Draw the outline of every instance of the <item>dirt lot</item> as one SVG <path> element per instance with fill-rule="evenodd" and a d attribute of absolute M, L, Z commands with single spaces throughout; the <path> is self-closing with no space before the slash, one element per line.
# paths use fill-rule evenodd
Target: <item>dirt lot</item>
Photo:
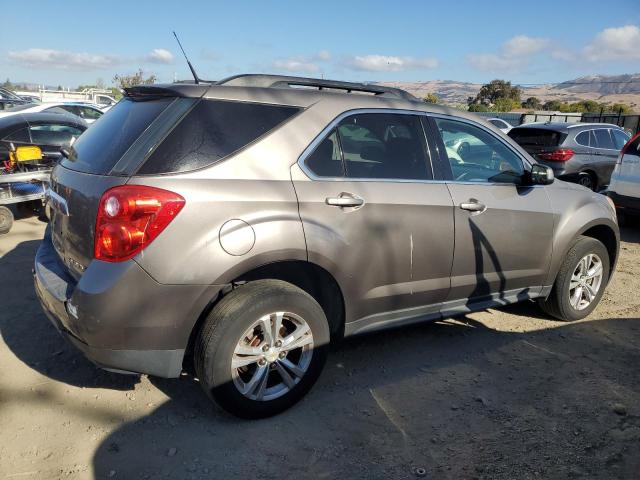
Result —
<path fill-rule="evenodd" d="M 491 310 L 450 321 L 424 325 L 349 340 L 334 348 L 320 381 L 307 398 L 290 411 L 272 419 L 250 422 L 235 420 L 209 404 L 193 379 L 168 380 L 112 374 L 97 369 L 63 340 L 41 312 L 32 287 L 31 264 L 45 225 L 34 218 L 19 220 L 13 231 L 0 239 L 0 478 L 89 478 L 350 478 L 415 478 L 421 476 L 434 479 L 639 478 L 640 467 L 640 227 L 624 230 L 620 262 L 614 279 L 597 311 L 586 321 L 566 325 L 544 317 L 532 303 Z"/>

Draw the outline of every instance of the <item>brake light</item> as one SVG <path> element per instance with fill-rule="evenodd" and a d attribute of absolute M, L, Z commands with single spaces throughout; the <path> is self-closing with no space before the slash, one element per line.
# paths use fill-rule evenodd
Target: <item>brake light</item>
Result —
<path fill-rule="evenodd" d="M 97 215 L 94 248 L 94 255 L 96 259 L 110 262 L 120 262 L 134 257 L 155 239 L 169 224 L 181 210 L 186 202 L 183 197 L 173 192 L 153 187 L 138 185 L 124 185 L 107 190 L 101 198 Z"/>
<path fill-rule="evenodd" d="M 564 162 L 568 161 L 573 157 L 575 152 L 571 149 L 558 149 L 553 151 L 539 154 L 539 157 L 544 160 L 557 161 Z"/>
<path fill-rule="evenodd" d="M 617 164 L 621 164 L 623 159 L 623 157 L 631 145 L 640 137 L 640 133 L 639 133 L 634 136 L 625 144 L 620 153 L 617 159 L 616 165 Z"/>

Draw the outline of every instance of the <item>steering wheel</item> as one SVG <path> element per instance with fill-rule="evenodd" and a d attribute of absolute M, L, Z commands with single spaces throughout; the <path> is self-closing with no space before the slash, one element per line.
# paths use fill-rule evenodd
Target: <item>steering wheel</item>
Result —
<path fill-rule="evenodd" d="M 470 145 L 467 141 L 463 142 L 458 146 L 457 151 L 458 155 L 464 159 L 465 157 L 469 155 L 470 151 Z"/>

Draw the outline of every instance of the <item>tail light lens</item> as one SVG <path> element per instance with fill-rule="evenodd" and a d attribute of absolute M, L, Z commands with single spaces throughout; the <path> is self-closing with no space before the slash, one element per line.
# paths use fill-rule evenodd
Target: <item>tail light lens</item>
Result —
<path fill-rule="evenodd" d="M 636 140 L 640 137 L 640 133 L 639 133 L 634 136 L 625 144 L 620 153 L 617 159 L 617 164 L 621 164 L 624 156 L 627 151 Z"/>
<path fill-rule="evenodd" d="M 558 149 L 551 152 L 542 153 L 537 156 L 544 160 L 565 162 L 568 161 L 573 157 L 575 152 L 571 149 Z"/>
<path fill-rule="evenodd" d="M 126 185 L 112 188 L 106 191 L 101 198 L 97 216 L 94 249 L 94 255 L 96 259 L 110 262 L 118 262 L 130 259 L 136 255 L 148 245 L 163 231 L 182 209 L 185 203 L 184 198 L 177 194 L 169 191 L 148 186 L 134 185 Z"/>

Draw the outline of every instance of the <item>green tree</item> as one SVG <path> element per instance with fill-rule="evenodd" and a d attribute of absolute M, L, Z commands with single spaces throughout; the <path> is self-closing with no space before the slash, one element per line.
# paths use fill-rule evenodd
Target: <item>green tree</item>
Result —
<path fill-rule="evenodd" d="M 14 90 L 15 88 L 15 87 L 8 78 L 7 78 L 5 82 L 2 85 L 3 88 L 10 90 Z"/>
<path fill-rule="evenodd" d="M 433 93 L 428 93 L 423 99 L 424 102 L 427 103 L 436 104 L 440 101 L 439 100 L 438 96 Z"/>
<path fill-rule="evenodd" d="M 527 108 L 535 110 L 539 110 L 542 106 L 541 102 L 538 98 L 534 97 L 529 97 L 520 105 L 524 108 Z"/>
<path fill-rule="evenodd" d="M 472 103 L 468 105 L 468 111 L 473 112 L 486 112 L 490 111 L 489 107 L 482 104 Z"/>
<path fill-rule="evenodd" d="M 543 110 L 548 111 L 559 111 L 562 104 L 563 103 L 557 100 L 550 100 L 552 101 L 548 101 L 543 104 Z"/>
<path fill-rule="evenodd" d="M 517 101 L 519 105 L 521 101 L 521 89 L 516 86 L 512 86 L 510 81 L 496 79 L 482 86 L 478 94 L 468 103 L 471 104 L 494 105 L 498 99 L 502 99 L 503 98 Z"/>
<path fill-rule="evenodd" d="M 121 88 L 127 88 L 136 85 L 147 85 L 154 84 L 158 78 L 153 74 L 145 78 L 143 70 L 139 69 L 135 74 L 131 75 L 124 75 L 116 74 L 113 79 L 114 83 Z"/>
<path fill-rule="evenodd" d="M 617 113 L 628 114 L 633 113 L 633 109 L 628 105 L 620 103 L 614 103 L 614 104 L 606 108 L 608 108 L 613 113 Z"/>
<path fill-rule="evenodd" d="M 521 103 L 519 100 L 508 98 L 498 98 L 493 105 L 490 110 L 497 112 L 509 112 L 516 109 L 520 107 Z"/>

